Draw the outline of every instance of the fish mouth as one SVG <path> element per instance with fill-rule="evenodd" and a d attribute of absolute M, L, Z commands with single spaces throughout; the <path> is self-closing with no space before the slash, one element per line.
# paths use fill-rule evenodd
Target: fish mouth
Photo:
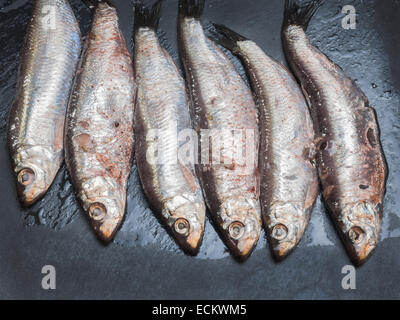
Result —
<path fill-rule="evenodd" d="M 12 156 L 12 160 L 15 174 L 18 199 L 23 207 L 27 207 L 31 206 L 41 199 L 46 193 L 53 182 L 55 177 L 59 170 L 63 158 L 62 156 L 62 152 L 55 152 L 45 147 L 38 146 L 20 148 L 17 153 Z"/>
<path fill-rule="evenodd" d="M 226 243 L 229 249 L 234 256 L 241 261 L 246 261 L 256 246 L 259 238 L 259 234 L 253 234 L 246 229 L 252 229 L 242 223 L 243 222 L 235 221 L 228 227 L 227 234 L 227 238 Z M 238 238 L 239 234 L 243 234 Z"/>
<path fill-rule="evenodd" d="M 177 218 L 173 225 L 173 230 L 176 235 L 177 242 L 180 246 L 184 252 L 190 255 L 196 255 L 199 251 L 202 242 L 204 231 L 204 227 L 199 224 L 195 227 L 191 225 L 187 219 L 183 218 Z"/>
<path fill-rule="evenodd" d="M 114 239 L 115 235 L 119 228 L 120 224 L 120 222 L 116 222 L 108 220 L 108 221 L 103 222 L 102 224 L 98 224 L 92 223 L 92 225 L 96 235 L 100 241 L 107 245 L 108 244 Z"/>
<path fill-rule="evenodd" d="M 282 261 L 296 248 L 302 237 L 309 222 L 312 210 L 310 208 L 304 209 L 303 205 L 296 203 L 286 203 L 282 204 L 278 203 L 270 207 L 267 214 L 263 215 L 267 231 L 268 240 L 272 255 L 278 261 Z"/>
<path fill-rule="evenodd" d="M 162 214 L 167 220 L 167 224 L 172 231 L 172 235 L 176 242 L 184 252 L 190 255 L 197 255 L 201 245 L 204 233 L 205 217 L 205 206 L 206 205 L 187 195 L 185 196 L 178 196 L 167 202 L 163 211 Z"/>
<path fill-rule="evenodd" d="M 25 166 L 16 173 L 17 186 L 17 194 L 20 202 L 23 207 L 30 207 L 43 197 L 46 192 L 47 192 L 48 188 L 44 180 L 44 172 L 40 169 L 33 166 Z"/>
<path fill-rule="evenodd" d="M 228 248 L 234 257 L 240 261 L 245 261 L 250 255 L 257 244 L 261 231 L 261 212 L 259 202 L 247 200 L 244 201 L 232 199 L 224 203 L 218 215 L 219 219 L 219 224 L 222 230 L 223 238 Z"/>
<path fill-rule="evenodd" d="M 343 208 L 339 223 L 341 236 L 351 260 L 356 266 L 360 266 L 365 263 L 375 250 L 378 244 L 381 225 L 382 204 L 377 205 L 367 202 L 358 202 L 360 203 L 347 204 Z"/>
<path fill-rule="evenodd" d="M 274 226 L 268 232 L 269 242 L 272 254 L 276 261 L 280 261 L 284 260 L 296 247 L 300 239 L 289 239 L 288 236 L 289 232 L 289 228 L 284 224 L 279 223 Z"/>
<path fill-rule="evenodd" d="M 361 226 L 354 225 L 347 233 L 343 235 L 346 248 L 352 261 L 355 265 L 360 266 L 365 263 L 375 250 L 378 243 L 378 239 L 379 229 L 373 230 L 365 231 L 369 229 Z"/>
<path fill-rule="evenodd" d="M 97 237 L 105 244 L 109 244 L 113 239 L 121 224 L 124 215 L 125 207 L 120 208 L 111 201 L 106 201 L 97 201 L 90 204 L 87 210 L 87 214 L 90 220 L 91 225 Z"/>

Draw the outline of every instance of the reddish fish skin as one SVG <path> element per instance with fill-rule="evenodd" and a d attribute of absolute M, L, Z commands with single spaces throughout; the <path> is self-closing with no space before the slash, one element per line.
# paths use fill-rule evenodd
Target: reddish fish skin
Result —
<path fill-rule="evenodd" d="M 90 30 L 86 40 L 85 47 L 68 109 L 65 130 L 66 162 L 69 173 L 79 201 L 89 217 L 90 222 L 97 236 L 106 243 L 111 241 L 119 227 L 125 214 L 126 198 L 126 189 L 132 163 L 133 151 L 133 120 L 135 93 L 136 89 L 131 58 L 125 41 L 119 27 L 117 11 L 110 1 L 96 3 L 94 7 L 94 14 Z"/>
<path fill-rule="evenodd" d="M 253 134 L 254 147 L 250 155 L 255 160 L 248 164 L 248 170 L 245 174 L 239 173 L 242 168 L 240 162 L 225 163 L 224 155 L 231 159 L 238 156 L 236 150 L 225 146 L 221 153 L 222 160 L 218 164 L 208 163 L 201 163 L 196 166 L 197 174 L 201 183 L 206 202 L 226 244 L 233 255 L 241 260 L 246 259 L 250 254 L 257 243 L 261 230 L 261 212 L 259 198 L 258 150 L 259 140 L 257 111 L 252 93 L 227 57 L 217 45 L 205 36 L 200 20 L 205 1 L 180 0 L 179 5 L 180 9 L 179 18 L 179 37 L 181 56 L 186 73 L 187 85 L 191 95 L 192 103 L 192 115 L 195 128 L 199 131 L 214 130 L 214 138 L 223 142 L 223 131 L 242 130 Z M 234 141 L 240 149 L 247 145 L 244 136 Z"/>
<path fill-rule="evenodd" d="M 260 116 L 260 154 L 259 158 L 260 178 L 260 196 L 262 212 L 271 251 L 276 260 L 281 261 L 290 254 L 300 241 L 308 224 L 314 204 L 319 192 L 319 184 L 314 161 L 315 155 L 315 135 L 312 121 L 306 101 L 299 86 L 291 73 L 282 65 L 267 55 L 257 44 L 222 25 L 213 24 L 216 30 L 215 37 L 216 41 L 230 50 L 242 60 L 252 83 L 255 94 Z"/>
<path fill-rule="evenodd" d="M 322 2 L 313 0 L 307 6 L 300 8 L 292 1 L 286 0 L 285 16 L 282 33 L 283 44 L 287 58 L 295 74 L 301 82 L 305 95 L 309 98 L 316 131 L 319 136 L 317 163 L 323 191 L 323 197 L 326 205 L 354 264 L 359 265 L 365 262 L 377 246 L 380 231 L 387 174 L 387 167 L 380 141 L 380 135 L 375 111 L 369 104 L 367 97 L 351 79 L 345 74 L 343 70 L 312 45 L 305 32 L 309 21 Z"/>

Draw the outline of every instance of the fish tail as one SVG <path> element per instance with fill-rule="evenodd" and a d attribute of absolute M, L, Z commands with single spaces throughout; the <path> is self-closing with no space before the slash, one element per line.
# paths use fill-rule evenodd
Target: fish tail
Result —
<path fill-rule="evenodd" d="M 237 43 L 241 41 L 247 41 L 248 39 L 223 25 L 216 24 L 212 23 L 215 29 L 215 31 L 211 31 L 212 35 L 211 37 L 213 41 L 214 41 L 229 50 L 233 52 L 237 51 Z"/>
<path fill-rule="evenodd" d="M 324 0 L 311 0 L 307 5 L 303 6 L 298 5 L 295 0 L 285 0 L 284 20 L 283 25 L 284 28 L 292 25 L 296 25 L 301 27 L 306 30 L 311 19 L 320 6 L 323 4 Z"/>
<path fill-rule="evenodd" d="M 112 7 L 116 7 L 115 6 L 112 0 L 81 0 L 91 9 L 97 8 L 96 7 L 97 5 L 101 3 L 105 3 Z"/>
<path fill-rule="evenodd" d="M 205 5 L 205 0 L 179 0 L 179 13 L 181 17 L 194 17 L 192 18 L 200 19 L 203 13 Z"/>
<path fill-rule="evenodd" d="M 158 0 L 150 9 L 143 5 L 142 1 L 138 1 L 134 3 L 135 20 L 134 21 L 134 32 L 138 31 L 142 27 L 146 27 L 157 31 L 161 15 L 162 0 Z"/>

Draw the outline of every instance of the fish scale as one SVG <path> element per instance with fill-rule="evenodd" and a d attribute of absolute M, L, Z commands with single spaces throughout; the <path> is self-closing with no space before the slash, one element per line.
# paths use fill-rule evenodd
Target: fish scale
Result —
<path fill-rule="evenodd" d="M 71 89 L 81 50 L 81 37 L 79 27 L 68 1 L 64 0 L 35 0 L 23 48 L 21 52 L 17 88 L 15 98 L 11 108 L 8 123 L 8 145 L 14 171 L 17 181 L 17 190 L 20 201 L 24 206 L 30 206 L 41 198 L 46 192 L 52 183 L 62 163 L 64 157 L 62 132 L 64 125 L 65 114 Z M 54 26 L 45 23 L 49 10 L 53 14 Z"/>
<path fill-rule="evenodd" d="M 65 130 L 66 162 L 70 177 L 79 201 L 86 212 L 90 222 L 97 236 L 106 243 L 112 240 L 120 225 L 125 214 L 127 183 L 132 163 L 133 153 L 133 119 L 136 88 L 131 60 L 125 40 L 119 28 L 118 16 L 117 11 L 110 1 L 100 1 L 93 6 L 93 18 L 89 33 L 86 39 L 85 47 L 75 82 L 71 99 L 68 109 Z"/>
<path fill-rule="evenodd" d="M 217 42 L 229 49 L 242 60 L 250 78 L 255 94 L 260 116 L 260 157 L 259 161 L 260 175 L 260 193 L 261 207 L 271 250 L 276 260 L 282 260 L 294 249 L 301 239 L 308 224 L 313 206 L 318 194 L 318 183 L 316 170 L 311 162 L 312 158 L 307 151 L 315 148 L 314 143 L 314 131 L 313 126 L 306 102 L 299 87 L 291 74 L 279 63 L 267 55 L 257 44 L 222 25 L 214 24 L 215 31 L 213 36 Z"/>
<path fill-rule="evenodd" d="M 222 140 L 223 136 L 222 130 L 242 130 L 246 129 L 252 132 L 254 136 L 253 140 L 248 145 L 252 146 L 253 161 L 245 166 L 239 163 L 239 153 L 235 150 L 243 150 L 247 142 L 243 136 L 235 140 L 236 146 L 224 146 L 217 163 L 200 163 L 196 168 L 198 176 L 201 182 L 206 201 L 209 208 L 223 239 L 233 255 L 241 259 L 246 259 L 257 243 L 261 229 L 261 218 L 258 192 L 259 188 L 259 179 L 257 167 L 258 151 L 258 139 L 257 112 L 252 93 L 225 54 L 210 40 L 205 35 L 200 20 L 202 11 L 204 7 L 204 1 L 185 1 L 179 1 L 179 34 L 180 50 L 193 105 L 192 114 L 195 128 L 204 134 L 206 130 L 215 129 L 212 138 Z M 218 163 L 225 159 L 233 158 L 233 164 Z M 203 154 L 208 158 L 207 149 L 202 147 Z M 206 137 L 202 135 L 201 139 L 204 146 Z M 242 168 L 248 171 L 242 172 Z"/>
<path fill-rule="evenodd" d="M 282 37 L 286 56 L 294 72 L 300 81 L 306 95 L 309 99 L 313 120 L 318 138 L 317 163 L 325 204 L 353 262 L 358 265 L 364 263 L 377 246 L 380 231 L 387 174 L 387 166 L 380 142 L 379 129 L 374 109 L 370 107 L 367 97 L 339 66 L 334 63 L 311 43 L 306 34 L 308 23 L 322 2 L 321 0 L 311 0 L 308 5 L 300 7 L 293 1 L 287 0 L 285 6 L 285 17 L 282 29 Z"/>
<path fill-rule="evenodd" d="M 161 1 L 157 1 L 151 11 L 140 4 L 135 5 L 135 22 L 134 41 L 135 59 L 134 63 L 136 76 L 138 80 L 138 89 L 137 110 L 135 115 L 136 133 L 137 142 L 135 150 L 138 169 L 144 191 L 151 206 L 160 216 L 174 238 L 184 251 L 190 254 L 196 254 L 202 242 L 205 220 L 205 206 L 200 185 L 195 175 L 193 161 L 187 162 L 178 157 L 179 150 L 186 141 L 178 141 L 178 134 L 191 129 L 191 122 L 189 112 L 189 103 L 186 93 L 185 83 L 170 55 L 161 47 L 157 32 L 157 27 L 160 16 Z M 152 133 L 157 135 L 156 139 L 152 139 Z M 155 147 L 157 154 L 151 152 Z"/>

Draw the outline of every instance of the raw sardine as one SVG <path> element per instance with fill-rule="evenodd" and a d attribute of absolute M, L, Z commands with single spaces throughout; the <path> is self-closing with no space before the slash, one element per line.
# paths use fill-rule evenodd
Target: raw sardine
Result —
<path fill-rule="evenodd" d="M 32 16 L 28 26 L 25 42 L 21 53 L 17 86 L 15 98 L 10 112 L 8 124 L 8 146 L 17 182 L 17 191 L 20 202 L 25 206 L 30 206 L 44 195 L 52 183 L 64 159 L 63 135 L 65 115 L 72 86 L 81 51 L 81 36 L 79 27 L 69 2 L 65 0 L 34 0 Z"/>
<path fill-rule="evenodd" d="M 125 211 L 127 182 L 132 164 L 133 138 L 133 121 L 135 90 L 132 64 L 127 46 L 119 27 L 117 12 L 111 1 L 93 1 L 94 12 L 93 19 L 74 86 L 68 110 L 65 130 L 66 162 L 69 173 L 78 198 L 83 208 L 86 212 L 98 237 L 105 242 L 109 242 L 115 234 L 124 216 Z"/>
<path fill-rule="evenodd" d="M 160 17 L 161 1 L 157 1 L 151 11 L 139 4 L 135 5 L 135 14 L 134 47 L 135 51 L 134 64 L 135 75 L 138 85 L 137 101 L 135 115 L 135 152 L 139 174 L 145 192 L 153 209 L 159 213 L 176 240 L 186 252 L 193 254 L 197 252 L 201 242 L 204 230 L 205 214 L 205 206 L 201 189 L 194 171 L 194 161 L 187 161 L 183 158 L 178 156 L 178 150 L 186 144 L 186 140 L 179 140 L 177 135 L 191 129 L 191 123 L 189 109 L 189 101 L 186 94 L 185 83 L 172 59 L 166 50 L 160 46 L 157 34 L 157 28 Z"/>
<path fill-rule="evenodd" d="M 257 111 L 256 106 L 251 92 L 226 55 L 210 40 L 205 36 L 200 19 L 204 6 L 204 0 L 180 0 L 179 5 L 179 34 L 181 57 L 186 73 L 187 84 L 191 95 L 194 126 L 201 135 L 200 152 L 201 158 L 196 168 L 204 193 L 206 202 L 227 246 L 235 256 L 244 259 L 249 255 L 257 242 L 261 231 L 261 216 L 259 200 L 258 145 L 259 141 Z M 209 154 L 213 155 L 211 160 Z M 243 154 L 245 159 L 241 159 Z"/>
<path fill-rule="evenodd" d="M 286 1 L 282 35 L 285 52 L 292 69 L 301 82 L 304 91 L 310 102 L 314 126 L 319 139 L 317 162 L 325 202 L 354 264 L 362 264 L 370 255 L 377 245 L 380 232 L 387 171 L 386 164 L 380 142 L 380 135 L 375 112 L 365 95 L 353 81 L 345 74 L 343 70 L 312 45 L 305 32 L 311 18 L 323 1 L 312 1 L 302 8 L 292 1 Z"/>
<path fill-rule="evenodd" d="M 315 156 L 314 133 L 313 125 L 306 101 L 296 81 L 285 67 L 270 57 L 255 43 L 221 25 L 214 25 L 217 31 L 216 41 L 240 57 L 243 62 L 251 81 L 255 93 L 260 115 L 260 154 L 259 158 L 260 178 L 260 196 L 263 218 L 272 252 L 276 259 L 280 260 L 286 257 L 296 246 L 300 240 L 308 224 L 315 201 L 319 190 L 317 172 L 314 163 Z"/>

